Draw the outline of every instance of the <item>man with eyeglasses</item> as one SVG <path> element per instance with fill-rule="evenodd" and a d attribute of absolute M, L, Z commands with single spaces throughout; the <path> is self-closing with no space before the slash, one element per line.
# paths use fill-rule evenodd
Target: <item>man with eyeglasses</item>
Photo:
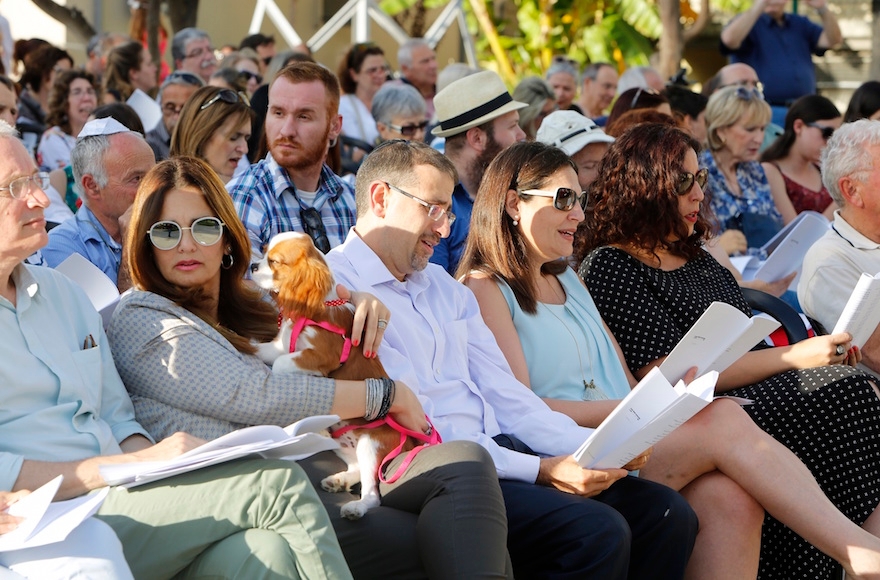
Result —
<path fill-rule="evenodd" d="M 162 113 L 162 120 L 151 130 L 147 132 L 146 139 L 153 151 L 157 162 L 169 158 L 171 136 L 178 122 L 180 113 L 185 103 L 196 90 L 205 85 L 200 76 L 184 71 L 175 71 L 164 80 L 159 90 L 158 100 Z"/>
<path fill-rule="evenodd" d="M 820 162 L 823 183 L 838 206 L 829 231 L 811 246 L 804 259 L 802 271 L 797 290 L 799 301 L 805 314 L 819 322 L 830 332 L 834 328 L 850 297 L 863 275 L 875 276 L 880 270 L 880 123 L 864 119 L 843 125 L 834 131 L 822 152 Z M 880 377 L 880 326 L 877 326 L 864 344 L 853 344 L 861 349 L 862 359 L 859 368 Z M 841 329 L 853 332 L 853 328 Z"/>
<path fill-rule="evenodd" d="M 212 43 L 208 34 L 202 30 L 190 27 L 182 29 L 173 36 L 171 48 L 176 70 L 190 72 L 200 77 L 207 84 L 217 68 L 217 64 Z"/>
<path fill-rule="evenodd" d="M 269 88 L 269 102 L 265 125 L 265 132 L 269 150 L 268 156 L 228 183 L 227 188 L 250 237 L 253 263 L 260 259 L 270 239 L 279 232 L 300 231 L 309 235 L 318 249 L 325 253 L 343 241 L 348 230 L 355 222 L 354 194 L 350 185 L 339 178 L 325 162 L 330 146 L 335 143 L 341 131 L 342 119 L 338 113 L 340 89 L 336 76 L 326 68 L 311 62 L 295 62 L 280 71 Z"/>
<path fill-rule="evenodd" d="M 599 62 L 589 64 L 584 70 L 580 98 L 578 104 L 584 115 L 593 120 L 599 119 L 604 117 L 614 98 L 618 87 L 619 77 L 616 67 L 608 63 Z"/>
<path fill-rule="evenodd" d="M 764 90 L 765 98 L 773 110 L 773 122 L 778 125 L 784 125 L 785 114 L 789 106 L 799 97 L 816 93 L 816 78 L 812 55 L 822 56 L 826 51 L 842 42 L 842 34 L 836 17 L 828 6 L 827 0 L 805 0 L 805 4 L 815 9 L 822 22 L 822 27 L 802 15 L 785 13 L 786 0 L 756 0 L 748 10 L 734 18 L 721 32 L 720 50 L 723 55 L 729 56 L 732 63 L 744 63 L 750 65 L 765 84 Z"/>
<path fill-rule="evenodd" d="M 502 150 L 516 142 L 523 140 L 527 137 L 519 125 L 519 110 L 528 107 L 526 103 L 514 101 L 500 77 L 493 71 L 483 71 L 465 77 L 451 83 L 436 95 L 435 102 L 439 124 L 432 131 L 432 135 L 445 138 L 445 154 L 456 168 L 459 180 L 453 193 L 452 210 L 458 217 L 449 236 L 440 241 L 431 258 L 431 262 L 442 266 L 451 274 L 455 273 L 468 235 L 473 204 L 485 169 Z"/>
<path fill-rule="evenodd" d="M 73 218 L 52 229 L 47 246 L 41 251 L 47 266 L 56 267 L 73 253 L 78 253 L 102 270 L 121 292 L 132 285 L 127 270 L 123 265 L 123 243 L 129 212 L 141 180 L 155 163 L 154 153 L 140 134 L 129 130 L 110 117 L 91 121 L 83 128 L 71 153 L 71 162 L 76 183 L 82 193 L 83 204 Z"/>
<path fill-rule="evenodd" d="M 393 141 L 382 144 L 365 159 L 356 178 L 358 221 L 343 244 L 330 252 L 326 258 L 338 282 L 376 295 L 393 312 L 378 353 L 389 376 L 416 386 L 419 399 L 444 441 L 469 440 L 479 443 L 492 455 L 504 498 L 508 522 L 508 547 L 516 577 L 627 578 L 681 578 L 697 532 L 696 518 L 684 499 L 668 487 L 625 476 L 609 487 L 607 473 L 580 468 L 571 455 L 592 431 L 578 426 L 570 418 L 550 410 L 540 398 L 515 379 L 481 314 L 472 292 L 428 260 L 439 243 L 457 222 L 450 213 L 456 170 L 449 160 L 422 142 Z"/>

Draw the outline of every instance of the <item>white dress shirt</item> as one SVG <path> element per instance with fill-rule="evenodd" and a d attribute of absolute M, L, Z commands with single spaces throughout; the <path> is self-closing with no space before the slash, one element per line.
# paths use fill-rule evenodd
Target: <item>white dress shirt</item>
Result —
<path fill-rule="evenodd" d="M 539 467 L 539 457 L 515 452 L 497 445 L 491 438 L 502 433 L 514 436 L 544 456 L 571 455 L 593 431 L 579 426 L 569 417 L 553 411 L 536 395 L 514 377 L 490 330 L 484 323 L 474 295 L 439 266 L 428 263 L 426 270 L 411 274 L 402 282 L 396 279 L 378 257 L 351 229 L 346 241 L 328 254 L 327 259 L 338 282 L 353 290 L 370 292 L 379 298 L 393 313 L 378 352 L 389 377 L 403 382 L 418 395 L 428 415 L 444 440 L 471 440 L 481 444 L 492 454 L 499 478 L 535 482 Z"/>

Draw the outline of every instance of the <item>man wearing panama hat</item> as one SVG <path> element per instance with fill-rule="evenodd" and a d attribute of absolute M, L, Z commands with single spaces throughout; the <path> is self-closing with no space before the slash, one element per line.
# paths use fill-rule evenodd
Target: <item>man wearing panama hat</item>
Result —
<path fill-rule="evenodd" d="M 481 71 L 453 82 L 435 96 L 434 104 L 439 124 L 431 131 L 434 136 L 446 138 L 445 153 L 455 166 L 460 180 L 453 193 L 452 212 L 456 217 L 448 237 L 443 239 L 435 249 L 430 261 L 442 266 L 451 274 L 455 273 L 468 233 L 473 204 L 483 173 L 493 159 L 504 149 L 514 143 L 525 139 L 525 134 L 518 125 L 519 115 L 518 110 L 529 105 L 525 103 L 514 101 L 500 77 L 493 71 Z"/>

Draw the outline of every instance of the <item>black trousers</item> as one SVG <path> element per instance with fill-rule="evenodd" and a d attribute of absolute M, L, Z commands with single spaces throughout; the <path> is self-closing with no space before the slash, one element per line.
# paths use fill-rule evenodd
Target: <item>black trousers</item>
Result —
<path fill-rule="evenodd" d="M 508 547 L 516 578 L 641 579 L 682 579 L 698 530 L 697 516 L 681 495 L 666 486 L 632 477 L 626 477 L 616 482 L 607 490 L 591 498 L 585 498 L 546 487 L 502 479 L 501 484 L 508 520 Z M 526 445 L 510 436 L 499 435 L 495 439 L 499 444 L 522 452 L 535 454 Z"/>

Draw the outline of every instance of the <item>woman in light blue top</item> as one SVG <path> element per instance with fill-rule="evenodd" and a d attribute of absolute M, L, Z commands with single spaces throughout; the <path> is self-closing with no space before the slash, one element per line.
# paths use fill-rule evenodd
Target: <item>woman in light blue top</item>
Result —
<path fill-rule="evenodd" d="M 572 253 L 574 233 L 584 217 L 585 194 L 579 190 L 576 167 L 562 151 L 538 142 L 522 142 L 509 147 L 494 160 L 485 173 L 474 205 L 469 238 L 458 272 L 477 297 L 483 317 L 494 334 L 516 377 L 541 395 L 550 407 L 565 413 L 586 427 L 596 427 L 636 381 L 623 362 L 621 349 L 599 315 L 588 292 L 564 261 Z M 864 578 L 880 572 L 880 540 L 851 522 L 834 507 L 796 456 L 756 426 L 741 408 L 730 400 L 717 400 L 659 442 L 639 476 L 671 486 L 687 498 L 700 518 L 700 530 L 687 572 L 693 578 L 755 578 L 757 572 L 764 509 L 818 548 L 838 559 L 849 572 Z M 700 190 L 695 154 L 683 181 L 684 193 Z"/>

